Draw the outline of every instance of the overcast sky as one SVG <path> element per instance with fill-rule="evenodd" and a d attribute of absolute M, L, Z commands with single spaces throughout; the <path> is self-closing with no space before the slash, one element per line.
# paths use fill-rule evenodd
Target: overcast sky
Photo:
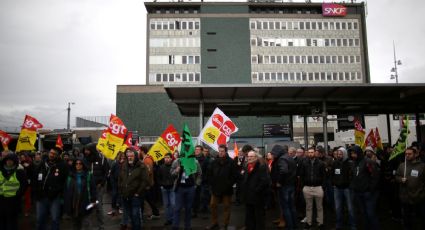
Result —
<path fill-rule="evenodd" d="M 108 116 L 115 112 L 116 84 L 145 84 L 145 74 L 146 12 L 143 0 L 0 0 L 0 129 L 20 126 L 26 113 L 35 117 L 48 128 L 65 128 L 68 102 L 76 102 L 71 106 L 72 126 L 75 122 L 75 116 Z M 423 42 L 425 35 L 425 22 L 422 11 L 425 7 L 425 0 L 368 0 L 367 5 L 367 30 L 372 83 L 396 82 L 390 79 L 390 70 L 393 65 L 393 40 L 395 41 L 397 56 L 404 63 L 399 69 L 399 82 L 424 82 L 425 64 L 425 46 Z"/>

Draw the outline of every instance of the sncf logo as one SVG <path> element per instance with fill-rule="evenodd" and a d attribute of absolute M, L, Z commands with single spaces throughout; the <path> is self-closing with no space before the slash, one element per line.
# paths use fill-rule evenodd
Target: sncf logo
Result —
<path fill-rule="evenodd" d="M 323 3 L 322 6 L 322 15 L 325 16 L 331 16 L 329 17 L 336 16 L 346 16 L 347 12 L 347 8 L 344 6 L 338 4 L 328 3 Z"/>

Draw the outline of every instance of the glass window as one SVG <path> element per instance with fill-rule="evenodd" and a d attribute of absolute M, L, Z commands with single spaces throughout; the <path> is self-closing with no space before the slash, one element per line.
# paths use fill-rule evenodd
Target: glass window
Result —
<path fill-rule="evenodd" d="M 182 80 L 183 82 L 187 82 L 187 73 L 183 73 L 182 76 Z"/>
<path fill-rule="evenodd" d="M 324 56 L 327 58 L 325 60 L 327 64 L 331 64 L 331 56 Z"/>
<path fill-rule="evenodd" d="M 306 81 L 307 79 L 307 73 L 306 72 L 302 72 L 302 81 Z"/>
<path fill-rule="evenodd" d="M 168 80 L 168 74 L 164 73 L 163 75 L 162 73 L 162 80 L 163 82 L 167 82 Z"/>
<path fill-rule="evenodd" d="M 293 28 L 294 30 L 298 30 L 299 28 L 299 23 L 297 22 L 293 22 Z"/>
<path fill-rule="evenodd" d="M 187 23 L 188 22 L 184 21 L 182 23 L 182 29 L 185 30 L 187 29 Z"/>
<path fill-rule="evenodd" d="M 281 29 L 286 30 L 287 26 L 286 22 L 281 22 Z"/>
<path fill-rule="evenodd" d="M 301 63 L 300 56 L 295 56 L 295 63 L 297 64 Z"/>
<path fill-rule="evenodd" d="M 176 81 L 181 81 L 181 74 L 180 73 L 176 73 L 175 75 Z"/>
<path fill-rule="evenodd" d="M 155 30 L 156 29 L 155 26 L 155 22 L 151 22 L 150 27 L 151 30 Z"/>
<path fill-rule="evenodd" d="M 326 74 L 326 80 L 331 80 L 332 78 L 332 73 L 328 72 Z"/>
<path fill-rule="evenodd" d="M 194 56 L 188 56 L 188 64 L 194 64 Z"/>
<path fill-rule="evenodd" d="M 290 80 L 293 81 L 295 80 L 295 74 L 296 73 L 292 72 L 290 74 Z"/>
<path fill-rule="evenodd" d="M 279 64 L 282 64 L 282 56 L 277 56 L 276 58 L 276 62 Z"/>
<path fill-rule="evenodd" d="M 282 60 L 284 64 L 287 64 L 288 62 L 288 57 L 286 56 L 282 56 Z"/>
<path fill-rule="evenodd" d="M 188 80 L 191 82 L 195 81 L 194 80 L 194 74 L 193 73 L 189 73 L 188 76 Z"/>
<path fill-rule="evenodd" d="M 307 57 L 305 56 L 301 56 L 301 63 L 306 64 L 307 62 Z"/>
<path fill-rule="evenodd" d="M 335 28 L 336 30 L 340 30 L 340 22 L 335 22 Z"/>
<path fill-rule="evenodd" d="M 292 64 L 294 63 L 294 56 L 289 56 L 289 63 Z"/>
<path fill-rule="evenodd" d="M 269 29 L 274 30 L 274 22 L 269 22 Z"/>
<path fill-rule="evenodd" d="M 306 30 L 310 30 L 310 22 L 305 22 L 305 26 Z"/>
<path fill-rule="evenodd" d="M 328 30 L 328 22 L 323 22 L 323 28 L 324 30 Z"/>
<path fill-rule="evenodd" d="M 346 30 L 346 23 L 345 22 L 341 22 L 341 28 L 342 30 Z"/>
<path fill-rule="evenodd" d="M 321 72 L 321 79 L 319 80 L 325 81 L 326 77 L 326 73 L 325 72 Z"/>
<path fill-rule="evenodd" d="M 256 21 L 256 28 L 258 29 L 262 29 L 262 25 L 260 21 Z"/>
<path fill-rule="evenodd" d="M 264 76 L 265 80 L 266 81 L 270 81 L 270 73 L 268 72 L 266 73 L 265 74 L 265 78 Z"/>
<path fill-rule="evenodd" d="M 266 29 L 264 30 L 268 29 L 268 22 L 263 22 L 263 29 Z"/>
<path fill-rule="evenodd" d="M 301 81 L 301 74 L 302 73 L 298 72 L 296 74 L 296 79 L 297 81 Z"/>
<path fill-rule="evenodd" d="M 280 22 L 276 21 L 275 24 L 275 29 L 280 29 Z"/>
<path fill-rule="evenodd" d="M 316 22 L 311 22 L 311 26 L 312 30 L 316 30 Z"/>
<path fill-rule="evenodd" d="M 264 77 L 264 74 L 263 73 L 259 73 L 259 81 L 263 81 Z"/>
<path fill-rule="evenodd" d="M 288 30 L 292 30 L 292 22 L 287 22 L 287 28 Z"/>
<path fill-rule="evenodd" d="M 338 78 L 338 73 L 337 72 L 333 72 L 332 74 L 332 78 L 330 79 L 327 80 L 337 80 Z"/>
<path fill-rule="evenodd" d="M 250 29 L 255 29 L 256 28 L 255 24 L 256 25 L 255 21 L 251 21 L 250 24 Z"/>
<path fill-rule="evenodd" d="M 355 46 L 358 47 L 360 46 L 360 40 L 359 39 L 355 39 Z"/>
<path fill-rule="evenodd" d="M 344 56 L 344 63 L 349 63 L 349 56 Z"/>
<path fill-rule="evenodd" d="M 253 64 L 257 64 L 257 57 L 258 56 L 254 55 L 252 56 L 251 57 L 251 63 Z"/>
<path fill-rule="evenodd" d="M 163 28 L 164 30 L 168 30 L 168 22 L 164 22 L 163 24 Z"/>
<path fill-rule="evenodd" d="M 283 79 L 284 81 L 288 81 L 288 73 L 283 73 Z"/>
<path fill-rule="evenodd" d="M 335 64 L 337 63 L 337 56 L 332 56 L 332 63 Z"/>
<path fill-rule="evenodd" d="M 342 39 L 342 42 L 344 43 L 342 43 L 344 47 L 347 47 L 348 45 L 348 41 L 347 40 L 349 39 Z"/>
<path fill-rule="evenodd" d="M 304 30 L 305 26 L 304 28 L 304 22 L 300 21 L 302 22 L 299 22 L 299 26 L 300 30 Z"/>
<path fill-rule="evenodd" d="M 331 39 L 325 39 L 325 45 L 326 47 L 330 46 L 330 42 L 328 41 Z"/>
<path fill-rule="evenodd" d="M 188 64 L 187 57 L 188 56 L 182 56 L 182 64 Z"/>
<path fill-rule="evenodd" d="M 358 28 L 358 23 L 357 22 L 353 22 L 353 27 L 356 31 Z"/>
<path fill-rule="evenodd" d="M 311 72 L 309 73 L 308 74 L 308 79 L 309 81 L 313 81 L 314 75 L 315 74 Z"/>
<path fill-rule="evenodd" d="M 339 64 L 343 64 L 343 56 L 338 56 L 338 62 Z"/>
<path fill-rule="evenodd" d="M 200 22 L 196 21 L 198 22 L 195 22 L 195 29 L 198 30 L 200 29 Z"/>
<path fill-rule="evenodd" d="M 162 22 L 157 22 L 156 26 L 157 24 L 157 29 L 160 30 L 162 30 Z"/>
<path fill-rule="evenodd" d="M 356 63 L 360 63 L 360 56 L 356 56 Z"/>
<path fill-rule="evenodd" d="M 200 56 L 195 56 L 195 64 L 200 64 Z"/>
<path fill-rule="evenodd" d="M 350 63 L 355 63 L 355 56 L 350 56 Z"/>
<path fill-rule="evenodd" d="M 191 21 L 189 22 L 188 23 L 188 28 L 189 30 L 193 30 L 194 28 L 193 22 Z"/>
<path fill-rule="evenodd" d="M 175 21 L 176 29 L 180 30 L 178 29 L 180 29 L 180 22 L 179 21 Z"/>
<path fill-rule="evenodd" d="M 269 56 L 263 56 L 264 60 L 264 64 L 269 64 L 270 62 L 270 60 Z"/>
<path fill-rule="evenodd" d="M 307 46 L 311 46 L 312 44 L 311 40 L 313 39 L 306 39 L 306 44 Z"/>
<path fill-rule="evenodd" d="M 276 81 L 276 73 L 271 73 L 271 79 L 272 81 Z"/>
<path fill-rule="evenodd" d="M 254 73 L 256 72 L 252 73 L 252 81 L 258 81 L 258 73 Z"/>
<path fill-rule="evenodd" d="M 317 26 L 318 30 L 322 30 L 322 22 L 317 22 Z"/>
<path fill-rule="evenodd" d="M 324 56 L 319 56 L 320 58 L 320 64 L 324 64 L 325 63 L 325 59 Z"/>
<path fill-rule="evenodd" d="M 313 63 L 313 57 L 312 56 L 308 56 L 307 59 L 307 60 L 309 64 Z"/>
<path fill-rule="evenodd" d="M 313 80 L 318 81 L 320 80 L 320 73 L 319 72 L 315 72 L 314 75 L 315 79 Z"/>
<path fill-rule="evenodd" d="M 354 45 L 354 39 L 348 39 L 349 44 L 347 44 L 351 47 L 355 46 Z"/>
<path fill-rule="evenodd" d="M 329 28 L 330 30 L 334 30 L 335 26 L 334 22 L 329 22 Z"/>
<path fill-rule="evenodd" d="M 331 47 L 335 47 L 336 45 L 336 39 L 330 39 L 330 45 Z"/>
<path fill-rule="evenodd" d="M 342 39 L 336 39 L 337 43 L 337 45 L 339 48 L 342 44 L 342 40 L 341 42 Z"/>
<path fill-rule="evenodd" d="M 270 56 L 270 63 L 272 64 L 276 64 L 276 57 L 274 56 Z"/>
<path fill-rule="evenodd" d="M 352 30 L 352 23 L 351 22 L 347 22 L 347 28 L 348 30 Z"/>
<path fill-rule="evenodd" d="M 156 82 L 161 82 L 161 74 L 156 74 Z"/>
<path fill-rule="evenodd" d="M 283 78 L 283 74 L 281 73 L 277 73 L 277 81 L 282 81 Z"/>
<path fill-rule="evenodd" d="M 319 62 L 319 57 L 317 56 L 313 56 L 313 62 L 316 64 L 320 63 Z"/>
<path fill-rule="evenodd" d="M 258 64 L 262 64 L 263 62 L 263 56 L 262 55 L 258 55 Z"/>
<path fill-rule="evenodd" d="M 170 30 L 174 30 L 175 28 L 174 22 L 170 22 L 169 24 L 169 28 Z"/>

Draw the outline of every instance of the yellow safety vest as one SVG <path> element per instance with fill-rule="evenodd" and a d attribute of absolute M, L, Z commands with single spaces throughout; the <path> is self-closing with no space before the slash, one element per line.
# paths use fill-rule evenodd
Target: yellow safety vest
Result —
<path fill-rule="evenodd" d="M 16 170 L 7 181 L 6 179 L 5 179 L 2 173 L 0 173 L 0 196 L 8 197 L 12 197 L 16 196 L 16 194 L 20 187 L 20 183 L 17 178 L 16 175 Z"/>

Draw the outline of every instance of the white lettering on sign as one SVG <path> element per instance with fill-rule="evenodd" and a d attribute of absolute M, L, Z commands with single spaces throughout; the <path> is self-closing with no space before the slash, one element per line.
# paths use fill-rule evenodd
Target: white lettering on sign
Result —
<path fill-rule="evenodd" d="M 174 146 L 178 144 L 177 140 L 175 138 L 171 133 L 167 133 L 166 136 L 166 138 L 168 146 Z"/>
<path fill-rule="evenodd" d="M 120 134 L 124 135 L 125 133 L 126 127 L 123 125 L 115 124 L 111 122 L 109 126 L 110 129 L 112 134 L 118 135 Z"/>

